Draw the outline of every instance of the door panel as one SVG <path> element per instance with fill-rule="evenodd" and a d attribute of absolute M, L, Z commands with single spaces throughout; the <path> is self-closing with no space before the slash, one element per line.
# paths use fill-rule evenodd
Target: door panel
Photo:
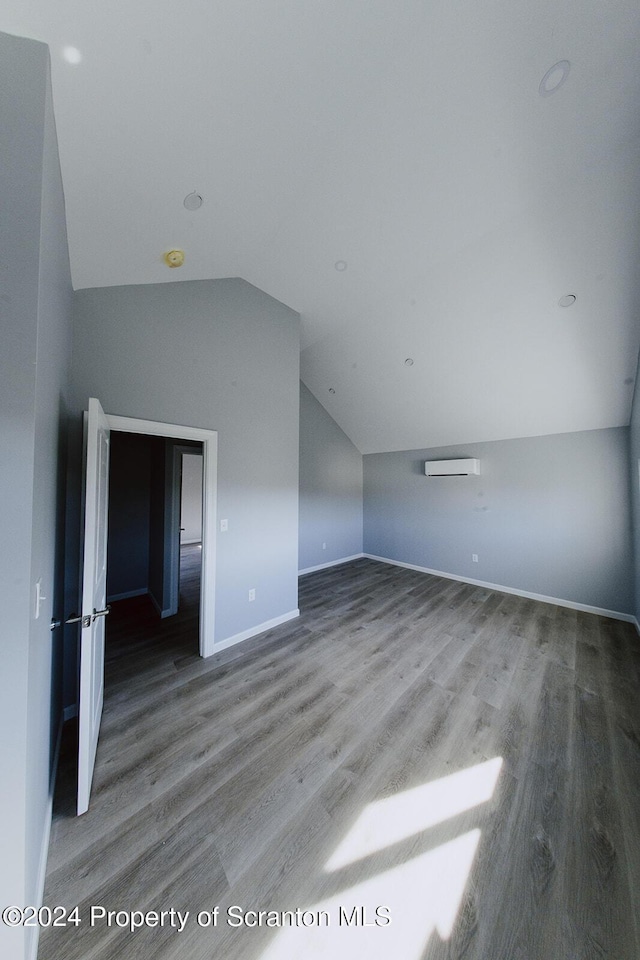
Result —
<path fill-rule="evenodd" d="M 81 815 L 88 809 L 103 703 L 107 551 L 108 490 L 109 464 L 109 426 L 99 401 L 91 397 L 85 424 L 84 548 L 83 557 L 80 644 L 79 735 L 77 814 Z"/>

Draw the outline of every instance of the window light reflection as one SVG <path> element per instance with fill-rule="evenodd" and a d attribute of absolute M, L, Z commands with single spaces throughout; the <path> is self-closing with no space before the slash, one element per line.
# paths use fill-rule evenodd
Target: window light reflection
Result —
<path fill-rule="evenodd" d="M 493 794 L 503 761 L 498 757 L 472 767 L 370 804 L 365 808 L 353 827 L 331 856 L 325 867 L 327 871 L 334 871 L 438 824 L 489 800 Z"/>
<path fill-rule="evenodd" d="M 284 927 L 262 954 L 260 960 L 343 960 L 363 955 L 369 960 L 387 960 L 390 956 L 410 960 L 421 960 L 431 935 L 436 934 L 443 940 L 450 939 L 481 838 L 481 829 L 475 828 L 422 853 L 408 858 L 393 868 L 375 871 L 375 854 L 490 800 L 493 795 L 503 761 L 498 757 L 470 768 L 368 805 L 351 830 L 329 859 L 322 883 L 340 885 L 337 870 L 360 861 L 371 875 L 306 908 L 315 913 L 329 914 L 330 924 L 302 928 Z"/>

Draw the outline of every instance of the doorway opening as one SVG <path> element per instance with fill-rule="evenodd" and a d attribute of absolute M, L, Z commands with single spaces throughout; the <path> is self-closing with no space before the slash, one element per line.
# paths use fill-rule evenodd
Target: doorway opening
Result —
<path fill-rule="evenodd" d="M 172 658 L 199 654 L 199 622 L 203 529 L 203 442 L 131 433 L 112 430 L 110 437 L 107 585 L 107 599 L 112 611 L 107 623 L 107 658 L 125 655 L 134 645 L 149 644 L 150 656 L 159 657 L 164 647 Z"/>
<path fill-rule="evenodd" d="M 217 464 L 217 432 L 203 429 L 111 415 L 106 414 L 106 420 L 112 434 L 134 434 L 165 441 L 163 448 L 165 486 L 172 491 L 171 496 L 160 498 L 164 515 L 163 536 L 165 530 L 171 532 L 167 546 L 172 553 L 168 565 L 163 562 L 162 573 L 156 571 L 155 584 L 163 583 L 161 601 L 158 605 L 161 615 L 168 618 L 179 606 L 179 582 L 181 507 L 180 497 L 182 456 L 197 453 L 201 458 L 201 508 L 200 583 L 197 621 L 199 625 L 199 655 L 205 657 L 214 654 L 216 518 Z M 163 548 L 163 558 L 168 555 Z"/>

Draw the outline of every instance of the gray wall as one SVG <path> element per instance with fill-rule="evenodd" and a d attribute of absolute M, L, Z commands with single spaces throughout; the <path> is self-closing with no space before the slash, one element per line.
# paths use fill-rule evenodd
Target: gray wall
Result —
<path fill-rule="evenodd" d="M 301 381 L 300 386 L 300 452 L 299 569 L 303 570 L 351 556 L 362 552 L 362 456 L 346 435 Z"/>
<path fill-rule="evenodd" d="M 36 904 L 39 895 L 38 882 L 46 847 L 54 751 L 61 718 L 61 687 L 62 631 L 50 632 L 50 620 L 63 614 L 64 528 L 64 469 L 66 446 L 71 290 L 63 199 L 50 89 L 48 50 L 43 44 L 0 34 L 0 179 L 2 256 L 0 260 L 1 375 L 0 384 L 2 462 L 0 466 L 0 508 L 4 550 L 0 552 L 0 608 L 2 612 L 3 661 L 0 700 L 2 739 L 0 810 L 0 904 Z M 0 926 L 0 954 L 12 960 L 26 956 L 33 932 Z M 38 620 L 34 615 L 34 584 L 41 578 L 45 599 Z"/>
<path fill-rule="evenodd" d="M 474 579 L 623 613 L 633 611 L 632 548 L 630 529 L 628 427 L 379 455 L 364 456 L 364 550 L 368 553 Z M 474 457 L 481 460 L 481 477 L 426 478 L 423 473 L 423 460 Z M 472 563 L 472 553 L 478 554 L 479 562 Z"/>
<path fill-rule="evenodd" d="M 297 609 L 299 318 L 296 313 L 240 279 L 228 279 L 80 290 L 74 296 L 73 384 L 76 409 L 80 412 L 91 395 L 98 397 L 107 413 L 201 427 L 219 431 L 218 492 L 218 517 L 229 519 L 228 533 L 218 533 L 216 639 L 220 641 Z M 248 590 L 256 589 L 256 601 L 248 603 Z"/>
<path fill-rule="evenodd" d="M 633 524 L 632 525 L 634 554 L 634 613 L 637 619 L 640 620 L 640 372 L 637 378 L 633 404 L 630 431 L 630 478 L 632 513 Z"/>

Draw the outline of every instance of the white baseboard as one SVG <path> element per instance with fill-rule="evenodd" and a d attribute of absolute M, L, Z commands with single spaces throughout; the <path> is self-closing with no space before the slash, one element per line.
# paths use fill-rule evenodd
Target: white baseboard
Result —
<path fill-rule="evenodd" d="M 106 601 L 109 603 L 145 595 L 148 591 L 146 587 L 134 590 L 125 592 L 108 596 Z"/>
<path fill-rule="evenodd" d="M 484 581 L 461 576 L 387 558 L 365 553 L 364 557 L 376 561 L 404 568 L 493 590 L 564 607 L 623 621 L 638 624 L 634 615 L 610 610 L 563 599 L 539 594 L 519 589 Z"/>
<path fill-rule="evenodd" d="M 285 614 L 262 623 L 214 644 L 212 655 L 213 655 L 232 646 L 271 629 L 298 617 L 300 613 L 299 609 L 295 609 Z"/>
<path fill-rule="evenodd" d="M 152 592 L 148 590 L 148 595 L 156 611 L 160 617 L 162 619 L 166 618 L 175 614 L 178 611 L 173 611 L 169 608 L 163 610 Z"/>
<path fill-rule="evenodd" d="M 163 610 L 160 606 L 156 598 L 152 592 L 146 588 L 144 588 L 109 596 L 106 602 L 115 602 L 121 600 L 133 598 L 145 595 L 148 595 L 156 611 L 161 618 L 168 617 L 176 613 L 169 608 Z"/>
<path fill-rule="evenodd" d="M 162 609 L 157 601 L 156 597 L 154 595 L 150 590 L 148 592 L 149 597 L 156 611 L 161 618 L 162 616 Z"/>
<path fill-rule="evenodd" d="M 363 559 L 366 555 L 362 553 L 359 553 L 354 555 L 338 559 L 303 569 L 298 571 L 298 577 L 303 576 L 307 574 L 325 569 L 359 559 Z"/>

